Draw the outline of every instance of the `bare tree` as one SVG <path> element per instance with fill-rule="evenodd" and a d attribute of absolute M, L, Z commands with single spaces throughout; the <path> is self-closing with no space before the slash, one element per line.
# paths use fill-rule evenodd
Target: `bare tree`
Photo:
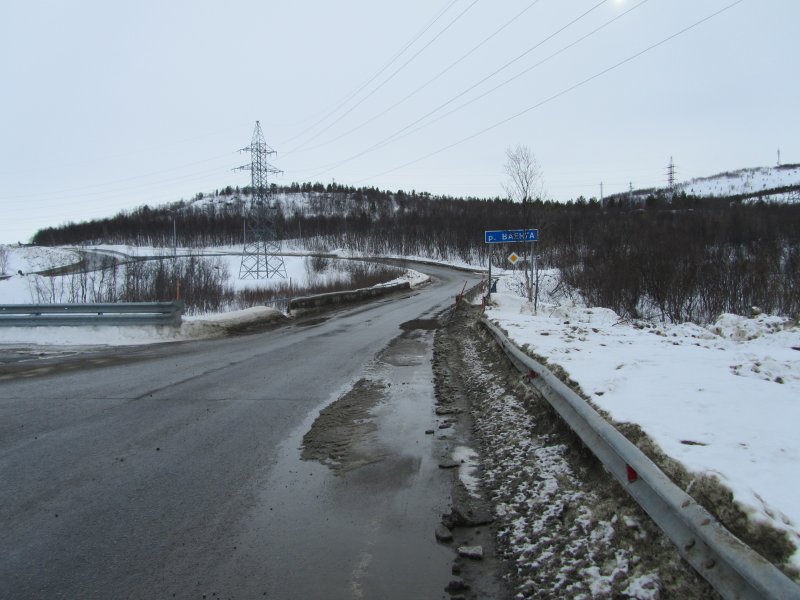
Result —
<path fill-rule="evenodd" d="M 518 144 L 515 148 L 507 147 L 506 152 L 506 161 L 504 169 L 509 181 L 504 185 L 504 189 L 511 201 L 520 201 L 524 206 L 536 197 L 541 199 L 543 187 L 541 170 L 535 157 L 528 146 Z M 528 264 L 525 270 L 526 286 L 528 294 L 528 300 L 534 304 L 534 312 L 538 307 L 538 300 L 539 278 L 538 270 L 535 266 L 535 256 L 534 243 L 531 243 Z M 532 216 L 529 209 L 524 209 L 527 228 L 531 225 Z"/>
<path fill-rule="evenodd" d="M 523 204 L 534 199 L 534 196 L 541 196 L 542 186 L 542 172 L 534 155 L 528 146 L 518 144 L 515 148 L 507 147 L 506 152 L 506 162 L 503 168 L 509 180 L 503 186 L 506 193 L 511 200 L 519 201 Z"/>

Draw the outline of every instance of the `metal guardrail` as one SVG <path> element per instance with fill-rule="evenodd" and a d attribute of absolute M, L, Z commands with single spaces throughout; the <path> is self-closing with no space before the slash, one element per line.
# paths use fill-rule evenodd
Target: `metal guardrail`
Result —
<path fill-rule="evenodd" d="M 39 326 L 144 325 L 155 325 L 178 326 L 181 322 L 181 316 L 185 306 L 183 301 L 171 302 L 133 303 L 65 304 L 20 304 L 0 305 L 0 326 L 22 326 L 26 327 Z"/>
<path fill-rule="evenodd" d="M 800 599 L 800 587 L 729 531 L 691 497 L 674 483 L 642 452 L 610 424 L 585 401 L 543 366 L 516 347 L 501 330 L 484 316 L 482 322 L 496 338 L 517 369 L 529 376 L 532 383 L 628 493 L 634 498 L 673 542 L 682 556 L 726 599 Z"/>

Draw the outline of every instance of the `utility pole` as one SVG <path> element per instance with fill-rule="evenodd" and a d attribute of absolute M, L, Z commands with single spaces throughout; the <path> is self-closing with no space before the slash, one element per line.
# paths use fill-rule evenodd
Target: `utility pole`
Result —
<path fill-rule="evenodd" d="M 777 151 L 777 166 L 780 167 L 781 165 L 781 153 L 779 148 Z"/>
<path fill-rule="evenodd" d="M 250 170 L 252 193 L 248 217 L 245 224 L 243 248 L 239 275 L 239 279 L 268 279 L 276 276 L 286 279 L 287 275 L 283 257 L 279 254 L 281 249 L 275 226 L 275 222 L 277 210 L 273 203 L 271 190 L 268 183 L 268 175 L 283 172 L 272 166 L 266 159 L 277 152 L 265 143 L 259 120 L 256 122 L 251 144 L 240 151 L 251 153 L 251 164 L 238 167 L 233 170 Z"/>

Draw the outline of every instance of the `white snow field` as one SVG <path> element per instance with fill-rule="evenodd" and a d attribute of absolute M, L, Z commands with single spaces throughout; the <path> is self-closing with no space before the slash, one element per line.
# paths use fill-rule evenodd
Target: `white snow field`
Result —
<path fill-rule="evenodd" d="M 516 344 L 563 368 L 595 405 L 607 412 L 614 421 L 636 423 L 670 456 L 680 462 L 692 473 L 713 476 L 733 491 L 734 498 L 753 521 L 766 523 L 787 533 L 796 546 L 800 546 L 800 433 L 800 327 L 796 321 L 763 315 L 751 319 L 724 313 L 714 324 L 704 327 L 692 324 L 670 325 L 625 321 L 609 309 L 587 308 L 576 301 L 546 297 L 535 315 L 531 304 L 509 291 L 515 284 L 512 276 L 501 279 L 486 316 L 502 327 Z M 544 291 L 556 280 L 551 271 L 544 276 Z M 793 553 L 792 564 L 800 569 L 800 551 Z"/>
<path fill-rule="evenodd" d="M 184 316 L 180 327 L 154 326 L 32 327 L 0 327 L 0 344 L 73 345 L 135 345 L 206 338 L 222 335 L 228 327 L 268 321 L 281 318 L 280 310 L 259 306 L 220 314 Z M 7 258 L 3 275 L 9 278 L 0 280 L 0 304 L 26 304 L 39 302 L 39 291 L 43 286 L 49 291 L 55 290 L 56 295 L 69 288 L 69 276 L 43 277 L 35 272 L 78 262 L 81 256 L 76 249 L 15 246 L 4 246 Z M 200 255 L 209 256 L 230 273 L 229 283 L 237 290 L 289 282 L 304 287 L 312 276 L 307 267 L 306 255 L 284 256 L 287 279 L 257 280 L 253 279 L 239 280 L 238 274 L 241 258 L 238 247 L 195 250 L 178 249 L 177 256 Z M 117 246 L 84 248 L 117 256 L 172 256 L 173 249 Z M 402 276 L 381 286 L 408 281 L 413 288 L 429 281 L 428 276 L 407 268 Z M 326 283 L 344 277 L 344 273 L 337 270 L 337 261 L 332 261 L 324 272 L 313 274 L 316 283 Z"/>

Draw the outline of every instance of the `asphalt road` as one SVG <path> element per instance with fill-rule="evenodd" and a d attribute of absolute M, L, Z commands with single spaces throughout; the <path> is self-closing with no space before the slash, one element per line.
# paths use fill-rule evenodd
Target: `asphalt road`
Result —
<path fill-rule="evenodd" d="M 431 332 L 402 332 L 402 323 L 434 317 L 451 304 L 464 283 L 475 276 L 427 266 L 435 282 L 403 297 L 379 301 L 256 335 L 91 354 L 83 361 L 52 359 L 38 361 L 36 374 L 0 378 L 0 598 L 443 598 L 453 551 L 434 542 L 432 531 L 446 507 L 449 484 L 435 463 L 443 442 L 423 433 L 434 423 L 430 362 Z M 300 460 L 301 441 L 321 409 L 364 377 L 385 382 L 388 393 L 375 411 L 374 462 L 338 476 L 321 463 Z M 386 358 L 402 340 L 401 360 Z"/>

